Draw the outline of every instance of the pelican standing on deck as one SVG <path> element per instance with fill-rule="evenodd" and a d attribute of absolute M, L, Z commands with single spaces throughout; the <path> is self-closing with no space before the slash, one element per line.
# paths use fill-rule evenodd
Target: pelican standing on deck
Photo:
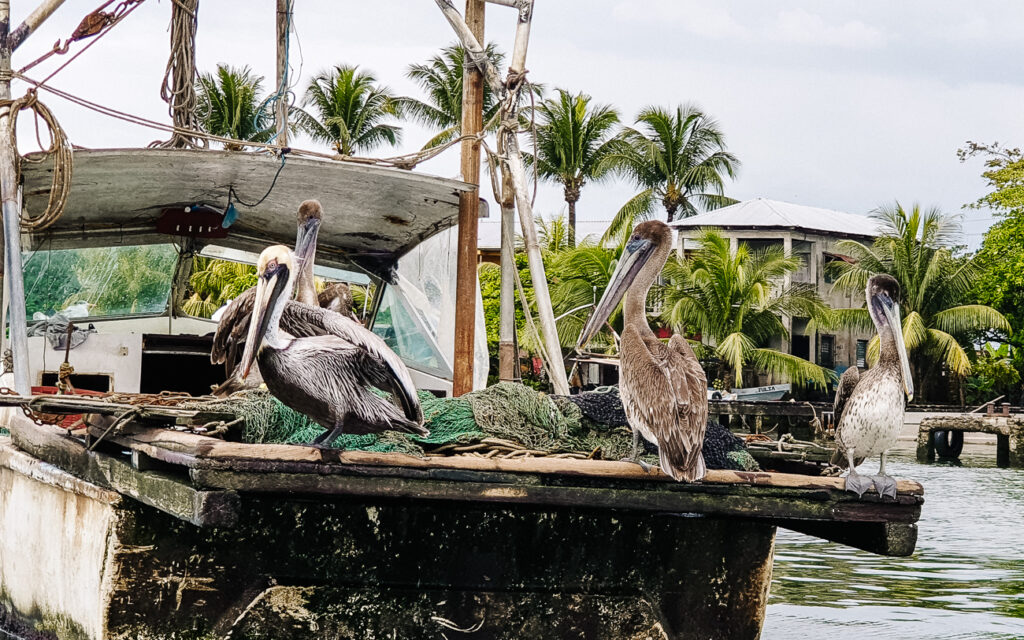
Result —
<path fill-rule="evenodd" d="M 257 282 L 252 315 L 241 364 L 243 380 L 257 359 L 265 383 L 269 391 L 287 406 L 307 416 L 327 429 L 313 444 L 328 445 L 341 434 L 364 434 L 392 430 L 427 435 L 415 387 L 403 362 L 387 346 L 381 338 L 350 319 L 334 312 L 290 300 L 296 274 L 295 257 L 286 247 L 278 245 L 263 250 L 257 264 Z M 326 336 L 294 337 L 280 331 L 279 326 L 285 306 L 294 305 L 324 329 Z M 394 403 L 373 393 L 370 386 L 392 394 Z"/>
<path fill-rule="evenodd" d="M 584 346 L 605 323 L 624 296 L 624 327 L 620 343 L 620 393 L 627 418 L 633 432 L 633 460 L 639 462 L 639 436 L 658 446 L 661 470 L 676 480 L 691 482 L 702 479 L 706 471 L 702 453 L 702 447 L 708 412 L 706 375 L 686 339 L 676 333 L 667 344 L 657 338 L 648 323 L 645 310 L 647 294 L 670 256 L 672 240 L 670 227 L 659 221 L 648 221 L 637 226 L 625 246 L 617 266 L 601 299 L 579 338 L 577 351 Z"/>
<path fill-rule="evenodd" d="M 835 401 L 837 451 L 832 460 L 833 464 L 848 466 L 850 470 L 846 480 L 846 489 L 862 496 L 874 484 L 880 496 L 887 495 L 896 498 L 897 482 L 885 473 L 887 452 L 897 441 L 902 428 L 906 402 L 913 399 L 914 388 L 903 336 L 899 305 L 900 289 L 898 282 L 890 275 L 875 275 L 868 281 L 866 292 L 868 310 L 878 332 L 880 343 L 880 355 L 877 364 L 862 376 L 855 367 L 848 368 L 840 378 Z M 861 476 L 854 468 L 865 459 L 880 454 L 879 473 L 875 476 Z"/>

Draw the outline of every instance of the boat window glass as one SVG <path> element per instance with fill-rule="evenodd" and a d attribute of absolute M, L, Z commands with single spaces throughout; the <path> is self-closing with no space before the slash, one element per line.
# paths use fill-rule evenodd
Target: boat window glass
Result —
<path fill-rule="evenodd" d="M 364 272 L 316 264 L 314 268 L 314 275 L 331 281 L 340 281 L 365 286 L 370 285 L 372 281 L 370 276 Z M 255 266 L 259 254 L 241 250 L 211 245 L 206 247 L 200 252 L 200 256 L 235 262 L 239 262 Z"/>
<path fill-rule="evenodd" d="M 415 368 L 444 377 L 450 376 L 451 372 L 408 300 L 396 286 L 388 286 L 384 288 L 380 304 L 373 323 L 373 332 L 382 337 L 388 346 L 409 365 Z"/>
<path fill-rule="evenodd" d="M 24 277 L 27 314 L 29 319 L 41 320 L 58 313 L 73 318 L 161 314 L 166 311 L 171 291 L 173 274 L 178 255 L 175 245 L 129 246 L 35 251 L 24 255 Z"/>

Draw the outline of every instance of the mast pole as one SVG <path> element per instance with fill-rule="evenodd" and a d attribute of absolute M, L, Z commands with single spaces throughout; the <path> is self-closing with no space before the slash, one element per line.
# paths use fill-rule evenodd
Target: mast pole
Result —
<path fill-rule="evenodd" d="M 478 243 L 479 187 L 472 191 L 460 193 L 458 236 L 456 306 L 453 373 L 453 396 L 459 396 L 473 390 L 474 351 L 476 326 L 476 314 Z M 463 76 L 462 135 L 478 134 L 483 129 L 483 75 L 467 48 Z M 464 181 L 478 186 L 480 181 L 480 141 L 474 139 L 461 142 L 461 173 Z M 465 22 L 477 42 L 484 41 L 485 0 L 466 0 Z"/>
<path fill-rule="evenodd" d="M 500 299 L 499 348 L 499 380 L 511 382 L 518 378 L 517 356 L 515 346 L 515 271 L 516 267 L 514 258 L 515 206 L 511 175 L 507 166 L 502 162 L 502 179 L 500 261 Z"/>
<path fill-rule="evenodd" d="M 275 143 L 283 147 L 288 146 L 288 133 L 287 64 L 288 42 L 293 0 L 277 0 L 276 27 L 276 75 L 278 98 L 275 104 L 275 116 L 276 132 Z"/>
<path fill-rule="evenodd" d="M 7 135 L 10 124 L 10 102 L 0 113 L 0 197 L 2 201 L 2 210 L 4 239 L 5 277 L 9 294 L 10 343 L 13 353 L 15 388 L 20 395 L 29 395 L 31 391 L 28 375 L 27 327 L 22 259 L 20 219 L 21 213 L 21 194 L 17 184 L 17 172 L 15 162 L 15 150 L 12 145 L 11 136 Z M 0 0 L 0 101 L 10 101 L 12 74 L 10 32 L 10 0 Z"/>

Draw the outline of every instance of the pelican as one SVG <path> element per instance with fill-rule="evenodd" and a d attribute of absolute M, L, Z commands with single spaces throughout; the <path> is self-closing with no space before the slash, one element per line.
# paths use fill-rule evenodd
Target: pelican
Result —
<path fill-rule="evenodd" d="M 648 221 L 637 226 L 624 248 L 623 253 L 602 297 L 582 332 L 576 347 L 579 352 L 605 322 L 624 296 L 624 327 L 620 343 L 620 394 L 626 415 L 633 432 L 633 461 L 639 462 L 639 437 L 658 445 L 661 470 L 675 480 L 691 482 L 702 479 L 706 471 L 702 453 L 702 446 L 708 415 L 706 375 L 685 338 L 676 333 L 666 345 L 657 338 L 647 322 L 645 310 L 647 295 L 671 253 L 671 229 L 661 221 Z"/>
<path fill-rule="evenodd" d="M 868 282 L 866 289 L 867 307 L 880 339 L 880 355 L 877 364 L 861 377 L 856 367 L 849 368 L 841 375 L 834 406 L 837 449 L 831 463 L 850 468 L 845 488 L 861 496 L 874 485 L 880 496 L 887 495 L 896 499 L 897 482 L 885 473 L 887 452 L 897 441 L 902 428 L 906 401 L 913 400 L 914 388 L 903 336 L 899 305 L 900 289 L 898 282 L 890 275 L 874 275 Z M 862 476 L 856 472 L 856 466 L 866 458 L 881 454 L 878 476 Z"/>
<path fill-rule="evenodd" d="M 328 430 L 312 443 L 327 446 L 342 433 L 363 434 L 392 430 L 425 435 L 422 412 L 409 372 L 400 358 L 389 349 L 382 339 L 359 324 L 337 313 L 290 300 L 295 278 L 295 256 L 287 247 L 276 245 L 263 250 L 257 264 L 257 281 L 253 310 L 241 363 L 243 381 L 256 360 L 269 391 L 287 406 L 307 416 Z M 279 330 L 285 308 L 293 305 L 324 329 L 325 336 L 293 337 Z M 372 393 L 370 386 L 391 393 L 394 403 Z"/>
<path fill-rule="evenodd" d="M 339 313 L 355 321 L 359 321 L 353 310 L 353 299 L 350 288 L 347 283 L 340 282 L 336 282 L 326 286 L 318 295 L 317 300 L 320 307 Z"/>
<path fill-rule="evenodd" d="M 241 379 L 241 372 L 237 365 L 239 349 L 248 330 L 256 287 L 250 287 L 229 304 L 218 323 L 211 348 L 211 363 L 224 364 L 228 379 L 212 391 L 217 395 L 227 395 L 246 386 Z M 315 307 L 318 303 L 313 270 L 319 229 L 323 214 L 322 205 L 316 200 L 303 201 L 298 209 L 295 253 L 301 260 L 301 267 L 296 277 L 296 297 L 298 301 Z M 291 313 L 287 309 L 282 318 L 282 325 L 287 332 L 296 336 L 322 335 L 324 331 L 304 315 Z"/>

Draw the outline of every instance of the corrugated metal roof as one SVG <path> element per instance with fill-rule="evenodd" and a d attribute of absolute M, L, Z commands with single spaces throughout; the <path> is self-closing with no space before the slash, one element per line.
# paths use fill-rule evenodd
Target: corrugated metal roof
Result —
<path fill-rule="evenodd" d="M 760 198 L 756 198 L 673 222 L 671 226 L 677 228 L 715 227 L 722 228 L 790 228 L 839 234 L 872 237 L 879 235 L 879 223 L 870 217 L 826 209 Z"/>

